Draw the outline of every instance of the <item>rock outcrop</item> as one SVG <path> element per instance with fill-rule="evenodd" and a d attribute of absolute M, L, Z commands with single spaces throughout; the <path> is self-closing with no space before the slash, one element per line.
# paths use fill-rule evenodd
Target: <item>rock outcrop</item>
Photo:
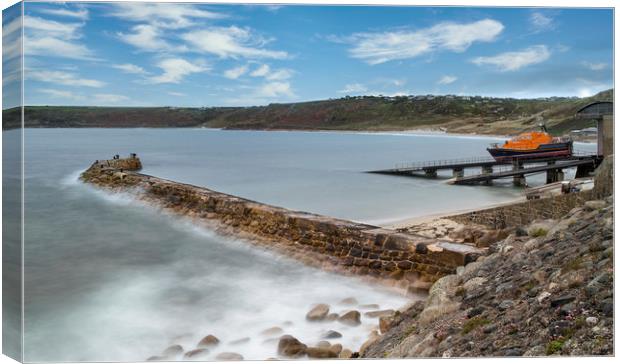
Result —
<path fill-rule="evenodd" d="M 589 202 L 572 210 L 559 220 L 540 222 L 536 228 L 524 228 L 491 246 L 491 254 L 457 270 L 456 274 L 443 277 L 434 283 L 425 302 L 418 302 L 405 310 L 381 321 L 382 336 L 367 347 L 361 356 L 374 358 L 439 357 L 519 356 L 572 355 L 613 355 L 613 195 L 603 200 Z"/>

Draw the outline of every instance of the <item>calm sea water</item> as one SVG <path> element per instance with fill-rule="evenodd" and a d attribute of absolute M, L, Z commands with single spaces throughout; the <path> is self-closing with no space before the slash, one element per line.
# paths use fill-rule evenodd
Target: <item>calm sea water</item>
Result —
<path fill-rule="evenodd" d="M 26 190 L 25 209 L 25 361 L 78 361 L 143 360 L 176 343 L 190 350 L 206 334 L 218 335 L 223 343 L 211 356 L 223 351 L 235 351 L 252 360 L 275 356 L 276 343 L 258 333 L 275 325 L 313 345 L 324 331 L 333 329 L 343 332 L 344 338 L 334 341 L 356 350 L 377 320 L 364 319 L 361 328 L 349 328 L 336 324 L 308 324 L 303 316 L 314 303 L 330 303 L 338 313 L 346 309 L 336 303 L 351 295 L 363 303 L 375 303 L 384 308 L 399 308 L 408 299 L 354 279 L 328 274 L 249 246 L 246 242 L 218 236 L 181 218 L 164 215 L 125 196 L 100 192 L 77 181 L 78 174 L 96 160 L 135 152 L 142 158 L 145 173 L 197 185 L 275 205 L 371 223 L 386 223 L 404 218 L 484 206 L 514 199 L 521 191 L 506 183 L 490 187 L 449 186 L 441 180 L 406 178 L 362 173 L 367 170 L 392 167 L 395 163 L 436 159 L 484 156 L 486 145 L 499 139 L 433 135 L 230 131 L 202 129 L 30 129 L 25 131 Z M 235 346 L 229 342 L 251 336 L 249 343 Z"/>

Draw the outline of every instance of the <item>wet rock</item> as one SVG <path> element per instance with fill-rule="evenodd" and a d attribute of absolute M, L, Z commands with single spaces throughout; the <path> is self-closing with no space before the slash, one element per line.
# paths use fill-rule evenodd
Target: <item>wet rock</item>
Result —
<path fill-rule="evenodd" d="M 346 325 L 353 326 L 357 326 L 361 324 L 361 316 L 359 311 L 353 310 L 352 310 L 339 317 L 338 321 Z"/>
<path fill-rule="evenodd" d="M 329 348 L 331 345 L 332 344 L 327 341 L 323 340 L 319 342 L 318 342 L 316 346 L 319 348 Z"/>
<path fill-rule="evenodd" d="M 392 317 L 380 317 L 379 320 L 379 329 L 381 333 L 386 333 L 392 327 L 392 323 L 393 323 Z"/>
<path fill-rule="evenodd" d="M 342 299 L 339 303 L 339 304 L 344 305 L 357 305 L 358 303 L 357 299 L 353 297 L 348 297 L 344 299 Z"/>
<path fill-rule="evenodd" d="M 209 353 L 210 352 L 206 349 L 195 349 L 185 353 L 183 356 L 183 359 L 188 360 L 197 360 L 204 359 Z"/>
<path fill-rule="evenodd" d="M 306 354 L 307 354 L 309 358 L 316 359 L 337 358 L 338 356 L 339 355 L 332 351 L 328 348 L 313 347 L 308 347 L 306 350 Z"/>
<path fill-rule="evenodd" d="M 352 358 L 352 356 L 353 352 L 349 349 L 343 349 L 340 353 L 338 357 L 341 359 L 348 359 Z"/>
<path fill-rule="evenodd" d="M 164 350 L 162 354 L 162 356 L 166 357 L 167 358 L 175 358 L 179 355 L 183 353 L 184 349 L 181 345 L 172 345 Z"/>
<path fill-rule="evenodd" d="M 294 337 L 290 335 L 285 335 L 280 338 L 278 345 L 278 354 L 285 357 L 293 358 L 297 358 L 303 356 L 306 352 L 307 346 Z"/>
<path fill-rule="evenodd" d="M 325 317 L 325 321 L 334 321 L 338 320 L 339 316 L 337 313 L 330 313 Z"/>
<path fill-rule="evenodd" d="M 147 357 L 146 361 L 164 361 L 169 360 L 165 357 L 161 356 L 152 356 L 148 358 Z"/>
<path fill-rule="evenodd" d="M 377 318 L 384 317 L 388 317 L 393 315 L 395 311 L 391 309 L 386 309 L 388 310 L 370 311 L 365 313 L 364 316 L 371 318 Z"/>
<path fill-rule="evenodd" d="M 364 304 L 359 306 L 360 309 L 364 309 L 364 310 L 368 309 L 372 310 L 376 310 L 380 309 L 380 306 L 377 304 Z"/>
<path fill-rule="evenodd" d="M 207 335 L 198 343 L 197 347 L 200 348 L 209 348 L 214 347 L 218 345 L 220 341 L 218 338 L 213 335 Z"/>
<path fill-rule="evenodd" d="M 283 334 L 284 330 L 282 328 L 275 326 L 270 328 L 269 328 L 261 332 L 261 335 L 266 336 L 272 336 L 279 335 Z"/>
<path fill-rule="evenodd" d="M 326 304 L 320 304 L 316 305 L 307 313 L 306 318 L 309 321 L 321 321 L 325 319 L 329 312 L 330 307 Z"/>
<path fill-rule="evenodd" d="M 244 359 L 244 357 L 240 354 L 232 352 L 225 352 L 218 354 L 215 358 L 215 360 L 222 361 L 240 361 Z"/>
<path fill-rule="evenodd" d="M 343 336 L 340 332 L 332 330 L 328 330 L 322 337 L 322 338 L 327 339 L 331 339 L 340 338 Z"/>
<path fill-rule="evenodd" d="M 247 343 L 251 341 L 252 340 L 248 337 L 243 337 L 245 338 L 239 338 L 241 339 L 234 340 L 229 343 L 231 345 L 239 345 Z"/>
<path fill-rule="evenodd" d="M 341 352 L 343 348 L 341 344 L 337 343 L 338 344 L 331 345 L 329 349 L 329 350 L 333 352 L 338 356 Z"/>

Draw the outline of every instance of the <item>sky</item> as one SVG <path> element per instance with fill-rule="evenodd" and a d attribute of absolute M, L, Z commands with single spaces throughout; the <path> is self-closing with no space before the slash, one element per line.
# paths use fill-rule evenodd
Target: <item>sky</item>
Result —
<path fill-rule="evenodd" d="M 611 9 L 446 7 L 309 6 L 305 5 L 286 6 L 140 3 L 64 3 L 26 2 L 24 13 L 25 105 L 171 106 L 245 106 L 324 99 L 360 95 L 399 95 L 444 94 L 531 98 L 554 96 L 586 96 L 613 87 L 613 13 Z M 4 43 L 16 38 L 18 18 L 3 15 Z M 3 51 L 3 66 L 9 57 Z"/>

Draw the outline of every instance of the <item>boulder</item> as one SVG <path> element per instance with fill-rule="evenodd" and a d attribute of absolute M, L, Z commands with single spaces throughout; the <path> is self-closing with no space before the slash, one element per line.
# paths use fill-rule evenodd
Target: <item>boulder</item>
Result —
<path fill-rule="evenodd" d="M 197 347 L 200 348 L 207 348 L 214 347 L 218 345 L 220 341 L 218 338 L 213 335 L 207 335 L 198 343 Z"/>
<path fill-rule="evenodd" d="M 365 316 L 371 318 L 375 318 L 388 317 L 393 315 L 395 311 L 391 309 L 386 309 L 388 310 L 382 310 L 366 312 L 364 315 Z"/>
<path fill-rule="evenodd" d="M 358 303 L 357 299 L 353 297 L 347 297 L 339 302 L 339 304 L 344 305 L 357 305 Z"/>
<path fill-rule="evenodd" d="M 230 342 L 229 344 L 232 345 L 238 345 L 246 343 L 250 341 L 251 339 L 249 337 L 245 337 L 243 338 L 237 339 Z"/>
<path fill-rule="evenodd" d="M 204 359 L 209 353 L 210 352 L 206 349 L 195 349 L 185 353 L 183 356 L 183 359 L 188 360 L 197 360 Z"/>
<path fill-rule="evenodd" d="M 352 356 L 353 352 L 349 349 L 344 349 L 340 352 L 339 357 L 341 359 L 350 359 Z"/>
<path fill-rule="evenodd" d="M 242 355 L 237 353 L 231 352 L 225 352 L 218 354 L 215 358 L 215 360 L 220 361 L 240 361 L 244 359 Z"/>
<path fill-rule="evenodd" d="M 320 304 L 316 305 L 307 313 L 306 318 L 309 321 L 321 321 L 325 319 L 329 312 L 330 307 L 326 304 Z"/>
<path fill-rule="evenodd" d="M 342 350 L 343 349 L 341 344 L 337 343 L 338 344 L 331 345 L 329 349 L 329 350 L 333 352 L 337 355 L 339 355 Z"/>
<path fill-rule="evenodd" d="M 172 345 L 164 350 L 162 354 L 162 356 L 166 357 L 167 358 L 175 358 L 179 355 L 183 353 L 184 349 L 181 345 Z"/>
<path fill-rule="evenodd" d="M 361 319 L 360 321 L 361 316 L 360 312 L 355 310 L 352 310 L 339 317 L 338 321 L 346 325 L 353 326 L 357 326 L 361 324 Z"/>
<path fill-rule="evenodd" d="M 326 321 L 334 321 L 338 320 L 339 316 L 337 313 L 329 313 L 325 318 Z"/>
<path fill-rule="evenodd" d="M 282 328 L 275 326 L 270 328 L 269 328 L 261 332 L 261 335 L 266 336 L 272 336 L 279 335 L 283 334 L 284 330 Z"/>
<path fill-rule="evenodd" d="M 319 348 L 329 348 L 331 345 L 332 344 L 327 341 L 323 340 L 319 342 L 318 342 L 316 346 Z"/>
<path fill-rule="evenodd" d="M 326 339 L 330 339 L 341 338 L 343 335 L 339 332 L 332 330 L 328 330 L 324 335 L 323 333 L 322 338 Z"/>
<path fill-rule="evenodd" d="M 358 307 L 361 309 L 367 309 L 376 310 L 380 309 L 380 306 L 377 304 L 365 304 Z"/>
<path fill-rule="evenodd" d="M 297 358 L 303 356 L 306 352 L 307 346 L 294 337 L 290 335 L 283 335 L 280 339 L 278 343 L 278 354 L 285 357 L 293 358 Z"/>
<path fill-rule="evenodd" d="M 339 354 L 332 351 L 328 346 L 327 348 L 321 347 L 308 347 L 306 350 L 306 354 L 307 354 L 309 358 L 318 359 L 333 358 L 337 358 Z"/>

